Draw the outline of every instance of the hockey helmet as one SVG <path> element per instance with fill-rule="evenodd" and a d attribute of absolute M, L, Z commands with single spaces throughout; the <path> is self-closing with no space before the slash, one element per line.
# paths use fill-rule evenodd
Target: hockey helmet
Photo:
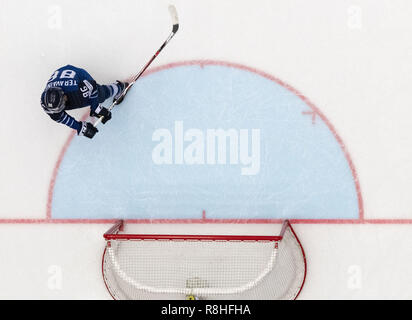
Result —
<path fill-rule="evenodd" d="M 58 113 L 62 111 L 64 109 L 65 105 L 64 96 L 64 92 L 61 88 L 57 87 L 51 87 L 44 91 L 41 98 L 42 105 L 46 112 L 49 113 Z"/>

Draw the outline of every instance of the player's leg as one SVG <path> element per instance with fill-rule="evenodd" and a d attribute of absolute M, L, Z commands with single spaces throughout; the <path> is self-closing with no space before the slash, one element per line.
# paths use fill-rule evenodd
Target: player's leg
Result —
<path fill-rule="evenodd" d="M 124 90 L 127 86 L 128 84 L 125 82 L 118 81 L 115 83 L 113 83 L 109 85 L 101 85 L 97 84 L 98 91 L 98 95 L 99 103 L 103 103 L 106 100 L 110 98 L 114 100 L 113 101 L 118 99 L 121 95 Z M 121 101 L 117 103 L 118 105 Z"/>

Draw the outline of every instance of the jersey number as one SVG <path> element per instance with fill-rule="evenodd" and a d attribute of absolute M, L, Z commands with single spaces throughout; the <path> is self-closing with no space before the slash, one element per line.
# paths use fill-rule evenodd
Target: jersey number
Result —
<path fill-rule="evenodd" d="M 52 81 L 59 77 L 61 79 L 72 79 L 76 76 L 76 72 L 72 70 L 60 70 L 62 71 L 56 70 L 49 80 L 50 83 Z"/>
<path fill-rule="evenodd" d="M 93 90 L 93 86 L 89 81 L 85 80 L 83 80 L 84 86 L 80 88 L 80 92 L 81 91 L 84 98 L 89 98 Z"/>

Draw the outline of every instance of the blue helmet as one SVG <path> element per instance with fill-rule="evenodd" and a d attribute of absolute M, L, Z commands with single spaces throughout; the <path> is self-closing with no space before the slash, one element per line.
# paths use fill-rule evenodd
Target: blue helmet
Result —
<path fill-rule="evenodd" d="M 58 113 L 62 111 L 63 110 L 65 106 L 64 99 L 64 92 L 61 88 L 57 87 L 51 87 L 44 91 L 41 97 L 41 102 L 42 106 L 47 113 Z"/>

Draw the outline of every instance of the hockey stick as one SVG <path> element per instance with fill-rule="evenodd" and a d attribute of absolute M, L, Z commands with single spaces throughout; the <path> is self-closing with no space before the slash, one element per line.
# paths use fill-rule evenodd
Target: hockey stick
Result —
<path fill-rule="evenodd" d="M 178 31 L 179 25 L 177 13 L 176 9 L 173 5 L 169 5 L 168 9 L 171 16 L 173 25 L 172 30 L 168 37 L 157 51 L 152 57 L 140 71 L 140 72 L 133 77 L 131 82 L 129 84 L 125 89 L 119 98 L 111 104 L 108 110 L 111 111 L 117 103 L 118 100 L 122 99 L 133 85 L 140 77 L 149 66 L 159 54 L 176 33 Z M 102 116 L 94 123 L 94 127 L 95 127 L 102 121 L 104 117 Z"/>

